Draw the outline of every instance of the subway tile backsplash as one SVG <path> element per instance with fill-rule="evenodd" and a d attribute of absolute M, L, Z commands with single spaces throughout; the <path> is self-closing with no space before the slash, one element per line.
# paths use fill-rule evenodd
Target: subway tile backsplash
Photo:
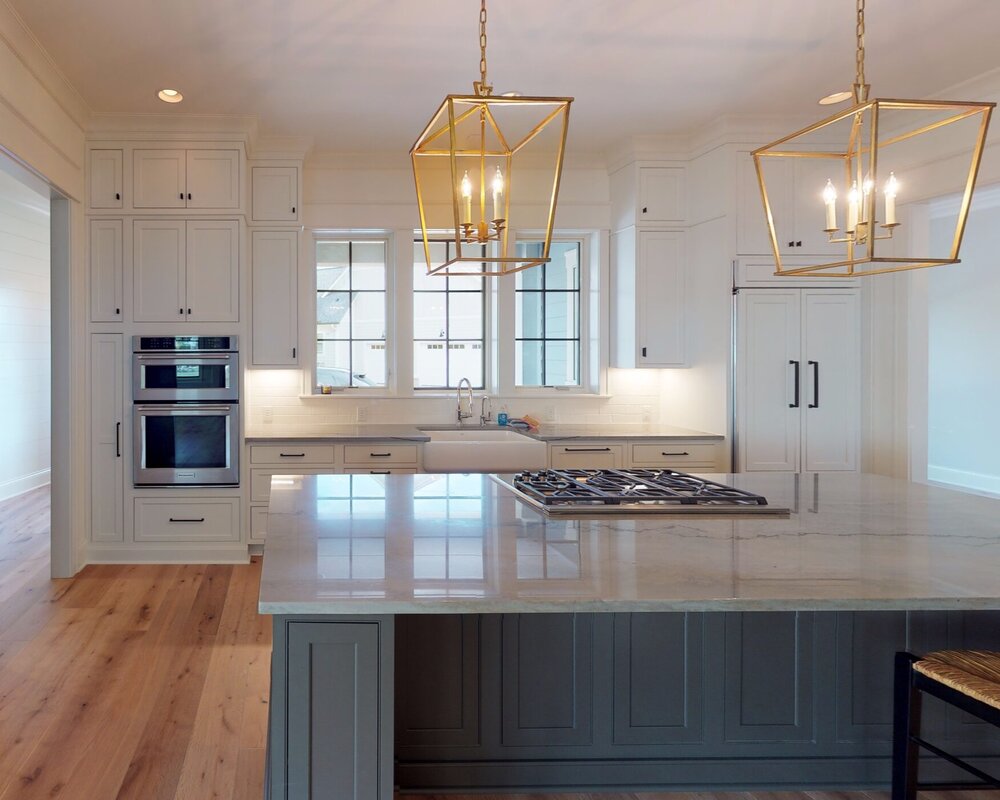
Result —
<path fill-rule="evenodd" d="M 256 429 L 272 425 L 286 429 L 321 430 L 326 426 L 360 423 L 446 424 L 455 421 L 455 395 L 407 398 L 385 398 L 359 397 L 345 394 L 317 397 L 302 397 L 303 379 L 299 370 L 248 370 L 247 375 L 245 410 L 248 429 Z M 655 424 L 661 421 L 663 413 L 659 372 L 655 370 L 610 370 L 607 396 L 583 397 L 570 395 L 539 398 L 508 398 L 492 395 L 494 417 L 503 405 L 512 417 L 532 414 L 543 422 L 581 424 Z M 478 399 L 483 393 L 477 390 L 475 414 L 479 413 Z"/>

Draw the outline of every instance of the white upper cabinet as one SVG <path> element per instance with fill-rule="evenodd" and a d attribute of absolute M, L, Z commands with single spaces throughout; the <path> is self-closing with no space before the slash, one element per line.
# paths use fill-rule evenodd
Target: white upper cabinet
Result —
<path fill-rule="evenodd" d="M 90 280 L 91 320 L 95 322 L 121 322 L 123 317 L 123 228 L 121 219 L 91 219 L 90 224 Z"/>
<path fill-rule="evenodd" d="M 236 322 L 239 318 L 239 223 L 235 220 L 207 221 L 158 220 L 135 220 L 133 228 L 133 258 L 134 320 L 140 322 L 194 321 L 201 322 Z"/>
<path fill-rule="evenodd" d="M 842 246 L 832 244 L 823 229 L 825 224 L 825 206 L 822 200 L 822 191 L 828 178 L 832 177 L 830 161 L 824 159 L 771 157 L 764 164 L 768 200 L 774 220 L 779 251 L 783 255 L 836 255 L 843 252 Z M 747 152 L 739 152 L 737 176 L 737 250 L 740 255 L 773 255 L 759 183 L 752 156 Z"/>
<path fill-rule="evenodd" d="M 298 220 L 298 168 L 293 166 L 254 166 L 251 170 L 252 194 L 252 218 L 254 222 L 294 222 Z"/>
<path fill-rule="evenodd" d="M 187 191 L 186 195 L 187 207 L 193 209 L 236 209 L 240 207 L 240 154 L 238 150 L 187 150 L 186 158 Z"/>
<path fill-rule="evenodd" d="M 620 230 L 631 225 L 648 225 L 652 227 L 677 227 L 684 224 L 686 217 L 685 184 L 685 169 L 678 166 L 663 166 L 634 162 L 614 172 L 610 177 L 610 184 L 613 230 Z"/>
<path fill-rule="evenodd" d="M 123 151 L 120 149 L 90 150 L 89 175 L 90 187 L 89 200 L 91 209 L 123 209 Z"/>
<path fill-rule="evenodd" d="M 297 287 L 298 231 L 252 231 L 252 362 L 253 366 L 295 366 L 298 362 L 298 304 Z"/>
<path fill-rule="evenodd" d="M 619 368 L 657 368 L 686 366 L 686 325 L 684 232 L 674 231 L 636 230 L 633 226 L 612 235 L 612 309 L 613 331 L 611 364 Z"/>
<path fill-rule="evenodd" d="M 685 220 L 684 207 L 684 170 L 680 168 L 652 167 L 643 166 L 638 169 L 638 223 L 681 223 Z"/>
<path fill-rule="evenodd" d="M 133 206 L 137 208 L 160 209 L 186 208 L 186 154 L 184 150 L 136 149 L 133 153 Z"/>
<path fill-rule="evenodd" d="M 231 210 L 240 208 L 240 151 L 235 149 L 134 149 L 133 154 L 133 207 L 141 209 L 176 209 Z"/>

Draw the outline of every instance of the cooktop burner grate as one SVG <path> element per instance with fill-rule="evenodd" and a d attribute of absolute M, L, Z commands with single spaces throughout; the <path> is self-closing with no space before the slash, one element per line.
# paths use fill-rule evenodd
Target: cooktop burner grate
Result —
<path fill-rule="evenodd" d="M 768 506 L 765 497 L 702 478 L 668 469 L 632 469 L 610 470 L 567 469 L 518 473 L 513 480 L 514 488 L 544 506 L 619 506 L 623 504 L 701 506 L 751 507 Z"/>

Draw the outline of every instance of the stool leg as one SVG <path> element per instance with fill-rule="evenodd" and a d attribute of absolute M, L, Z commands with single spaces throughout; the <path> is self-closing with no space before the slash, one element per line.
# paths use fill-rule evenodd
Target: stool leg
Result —
<path fill-rule="evenodd" d="M 911 738 L 919 734 L 920 730 L 922 695 L 912 684 L 912 664 L 915 659 L 910 653 L 900 652 L 895 656 L 894 691 L 893 749 L 892 764 L 892 787 L 891 800 L 915 800 L 917 786 L 919 747 Z"/>

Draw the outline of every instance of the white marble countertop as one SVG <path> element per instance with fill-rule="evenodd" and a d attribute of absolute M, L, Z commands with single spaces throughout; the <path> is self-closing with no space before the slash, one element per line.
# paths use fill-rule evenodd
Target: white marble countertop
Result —
<path fill-rule="evenodd" d="M 766 496 L 772 505 L 792 508 L 790 517 L 736 517 L 652 516 L 591 519 L 545 518 L 486 475 L 358 475 L 274 476 L 258 609 L 265 614 L 369 614 L 618 611 L 1000 609 L 1000 501 L 872 475 L 840 474 L 741 474 L 710 477 Z"/>
<path fill-rule="evenodd" d="M 350 441 L 395 440 L 422 442 L 430 441 L 425 431 L 460 429 L 456 424 L 374 424 L 326 425 L 308 429 L 268 425 L 246 429 L 245 438 L 248 443 L 264 443 L 275 440 L 288 441 Z M 724 440 L 724 435 L 703 432 L 670 425 L 589 424 L 583 425 L 543 423 L 538 432 L 517 431 L 532 438 L 544 441 L 584 439 L 592 440 L 609 439 L 681 439 L 694 438 Z M 479 425 L 465 425 L 462 430 L 479 430 Z M 498 430 L 497 425 L 483 427 L 483 429 Z"/>

